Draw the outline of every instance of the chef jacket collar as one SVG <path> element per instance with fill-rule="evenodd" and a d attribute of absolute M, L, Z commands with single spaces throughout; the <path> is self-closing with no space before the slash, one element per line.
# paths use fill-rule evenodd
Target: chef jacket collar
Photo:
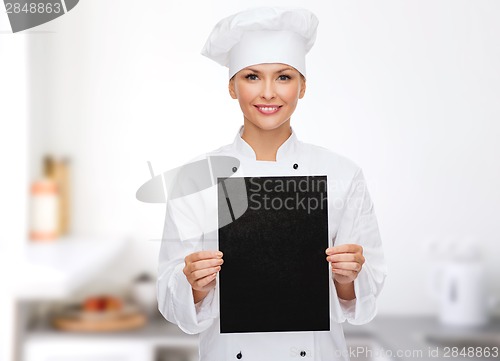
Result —
<path fill-rule="evenodd" d="M 276 156 L 276 163 L 284 160 L 293 158 L 295 153 L 298 149 L 298 143 L 299 141 L 292 127 L 290 125 L 291 134 L 283 144 L 278 148 Z M 236 152 L 243 157 L 259 162 L 275 162 L 273 161 L 257 160 L 256 155 L 253 149 L 241 136 L 243 132 L 244 126 L 243 124 L 239 130 L 235 138 L 233 145 Z"/>

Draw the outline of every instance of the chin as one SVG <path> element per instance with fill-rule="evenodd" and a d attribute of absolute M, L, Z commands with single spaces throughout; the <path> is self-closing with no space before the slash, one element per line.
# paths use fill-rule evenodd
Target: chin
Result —
<path fill-rule="evenodd" d="M 280 121 L 278 120 L 274 121 L 270 120 L 266 121 L 253 121 L 249 120 L 254 126 L 263 130 L 273 130 L 285 125 L 288 122 L 284 121 Z"/>

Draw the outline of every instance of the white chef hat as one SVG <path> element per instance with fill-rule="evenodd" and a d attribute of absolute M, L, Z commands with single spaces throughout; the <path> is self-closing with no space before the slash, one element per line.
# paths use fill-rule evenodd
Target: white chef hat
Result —
<path fill-rule="evenodd" d="M 303 8 L 279 7 L 253 7 L 222 19 L 215 26 L 202 49 L 201 54 L 229 68 L 229 78 L 245 67 L 256 64 L 267 63 L 282 63 L 290 65 L 298 70 L 302 75 L 306 76 L 305 61 L 305 56 L 313 46 L 316 38 L 316 32 L 319 21 L 313 13 Z"/>

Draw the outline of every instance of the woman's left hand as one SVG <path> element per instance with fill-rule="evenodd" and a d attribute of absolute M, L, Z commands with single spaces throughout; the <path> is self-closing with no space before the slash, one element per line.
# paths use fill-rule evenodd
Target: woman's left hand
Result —
<path fill-rule="evenodd" d="M 331 263 L 335 281 L 340 284 L 349 284 L 355 280 L 365 261 L 363 254 L 363 247 L 357 244 L 345 244 L 337 246 L 326 248 L 327 261 Z"/>

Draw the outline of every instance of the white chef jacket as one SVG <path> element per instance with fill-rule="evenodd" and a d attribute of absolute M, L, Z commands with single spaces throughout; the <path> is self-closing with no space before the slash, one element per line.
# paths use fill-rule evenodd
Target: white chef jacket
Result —
<path fill-rule="evenodd" d="M 218 275 L 216 285 L 201 302 L 195 305 L 191 287 L 184 274 L 185 258 L 188 254 L 202 250 L 218 250 L 217 215 L 217 199 L 215 186 L 192 195 L 168 201 L 162 243 L 160 248 L 157 285 L 158 307 L 163 316 L 188 334 L 199 334 L 199 349 L 200 361 L 275 361 L 296 360 L 321 361 L 350 360 L 341 323 L 347 320 L 350 324 L 364 324 L 373 319 L 377 311 L 376 300 L 383 286 L 387 271 L 374 208 L 367 189 L 362 171 L 354 162 L 325 148 L 300 141 L 292 128 L 290 137 L 279 147 L 275 161 L 256 160 L 255 151 L 241 137 L 243 130 L 241 126 L 232 144 L 221 147 L 205 155 L 224 155 L 238 158 L 241 163 L 234 176 L 286 176 L 327 175 L 329 246 L 348 243 L 361 244 L 365 262 L 354 283 L 356 299 L 348 301 L 339 299 L 333 281 L 333 273 L 329 280 L 330 294 L 330 331 L 240 333 L 220 334 Z"/>

